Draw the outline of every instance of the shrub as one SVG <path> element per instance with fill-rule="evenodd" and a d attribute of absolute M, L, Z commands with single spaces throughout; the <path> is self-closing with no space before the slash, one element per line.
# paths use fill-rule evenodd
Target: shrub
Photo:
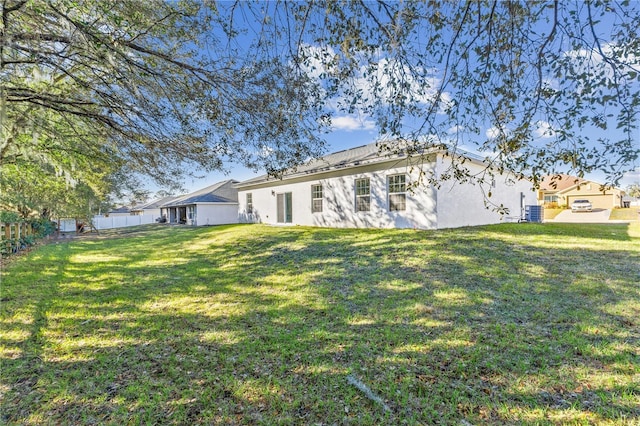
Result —
<path fill-rule="evenodd" d="M 15 223 L 20 222 L 22 221 L 20 216 L 18 213 L 11 211 L 0 211 L 0 222 L 5 223 Z"/>
<path fill-rule="evenodd" d="M 55 232 L 56 228 L 56 224 L 50 220 L 45 218 L 41 218 L 37 219 L 32 219 L 29 223 L 31 224 L 34 234 L 38 237 L 45 237 Z"/>

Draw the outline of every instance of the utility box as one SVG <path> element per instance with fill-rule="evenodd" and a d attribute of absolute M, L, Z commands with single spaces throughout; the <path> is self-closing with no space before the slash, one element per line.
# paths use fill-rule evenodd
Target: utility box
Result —
<path fill-rule="evenodd" d="M 542 223 L 544 218 L 544 207 L 537 205 L 525 205 L 525 221 L 530 222 Z"/>

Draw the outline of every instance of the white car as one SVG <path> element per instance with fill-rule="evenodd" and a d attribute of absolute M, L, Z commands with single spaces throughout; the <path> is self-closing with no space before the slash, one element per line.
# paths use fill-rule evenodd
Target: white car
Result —
<path fill-rule="evenodd" d="M 571 205 L 571 208 L 572 212 L 580 212 L 582 211 L 591 212 L 593 207 L 591 202 L 589 200 L 585 199 L 578 199 L 574 201 L 573 201 Z"/>

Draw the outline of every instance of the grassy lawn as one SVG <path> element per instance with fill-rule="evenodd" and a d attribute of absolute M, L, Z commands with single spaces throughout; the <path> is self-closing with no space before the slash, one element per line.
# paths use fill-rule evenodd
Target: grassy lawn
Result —
<path fill-rule="evenodd" d="M 244 225 L 204 228 L 156 226 L 44 246 L 12 262 L 2 271 L 0 321 L 0 423 L 11 424 L 455 424 L 638 424 L 640 417 L 640 223 L 628 225 L 513 224 L 432 232 L 405 230 L 346 230 Z"/>

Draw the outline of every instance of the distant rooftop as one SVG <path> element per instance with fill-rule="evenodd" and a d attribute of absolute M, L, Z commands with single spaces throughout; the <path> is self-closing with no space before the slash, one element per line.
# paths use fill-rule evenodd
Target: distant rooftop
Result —
<path fill-rule="evenodd" d="M 561 191 L 574 186 L 582 183 L 586 181 L 586 180 L 578 177 L 564 174 L 558 174 L 556 175 L 549 175 L 542 177 L 540 185 L 540 190 L 547 191 Z"/>
<path fill-rule="evenodd" d="M 237 192 L 234 188 L 230 188 L 227 184 L 235 184 L 240 182 L 230 179 L 228 180 L 222 181 L 188 194 L 177 197 L 169 202 L 162 205 L 162 207 L 172 207 L 200 203 L 222 203 L 226 202 L 230 203 L 237 202 Z"/>
<path fill-rule="evenodd" d="M 136 205 L 131 208 L 131 211 L 141 211 L 147 209 L 157 209 L 166 204 L 178 198 L 177 196 L 171 196 L 153 200 L 149 202 Z"/>
<path fill-rule="evenodd" d="M 130 208 L 125 206 L 124 206 L 109 210 L 108 214 L 125 213 L 130 213 Z"/>

